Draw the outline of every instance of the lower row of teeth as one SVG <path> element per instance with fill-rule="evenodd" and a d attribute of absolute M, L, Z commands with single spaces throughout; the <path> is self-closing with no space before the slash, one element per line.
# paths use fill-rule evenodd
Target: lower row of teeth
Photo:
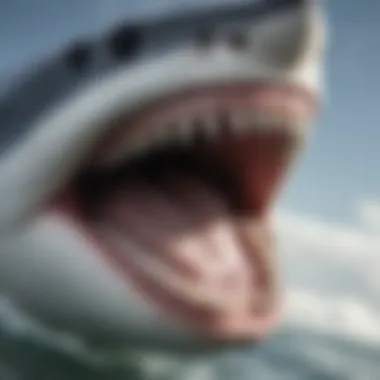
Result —
<path fill-rule="evenodd" d="M 202 139 L 212 141 L 217 139 L 222 132 L 227 132 L 238 137 L 243 137 L 251 133 L 274 133 L 279 131 L 293 135 L 300 138 L 304 136 L 305 130 L 304 126 L 310 122 L 306 116 L 297 115 L 293 115 L 289 112 L 276 110 L 276 112 L 270 109 L 264 109 L 256 110 L 250 109 L 231 112 L 217 112 L 200 112 L 178 111 L 175 117 L 154 121 L 149 128 L 140 128 L 134 125 L 133 129 L 136 130 L 136 135 L 131 135 L 125 136 L 118 146 L 116 150 L 109 152 L 100 159 L 101 163 L 106 165 L 116 163 L 127 158 L 131 158 L 145 153 L 151 149 L 163 146 L 180 146 L 192 144 L 195 138 L 201 137 Z"/>

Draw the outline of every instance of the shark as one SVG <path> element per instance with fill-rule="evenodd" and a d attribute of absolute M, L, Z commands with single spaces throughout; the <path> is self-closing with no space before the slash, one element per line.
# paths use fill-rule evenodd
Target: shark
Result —
<path fill-rule="evenodd" d="M 105 348 L 135 348 L 192 352 L 211 351 L 250 346 L 269 337 L 281 321 L 284 288 L 278 263 L 273 220 L 276 203 L 297 161 L 302 155 L 322 101 L 326 25 L 323 8 L 316 0 L 261 0 L 221 3 L 186 11 L 180 9 L 166 14 L 151 14 L 124 22 L 75 40 L 60 47 L 20 74 L 0 96 L 0 291 L 18 307 L 50 329 L 80 337 L 89 345 Z"/>

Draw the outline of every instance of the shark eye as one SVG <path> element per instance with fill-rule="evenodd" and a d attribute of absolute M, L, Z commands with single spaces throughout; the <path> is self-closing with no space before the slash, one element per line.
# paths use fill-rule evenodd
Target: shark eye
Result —
<path fill-rule="evenodd" d="M 124 60 L 132 58 L 136 54 L 142 43 L 141 34 L 137 28 L 124 26 L 119 28 L 111 34 L 108 40 L 108 46 L 109 50 L 113 57 L 119 60 Z"/>
<path fill-rule="evenodd" d="M 83 72 L 88 66 L 90 62 L 92 57 L 92 53 L 91 46 L 86 43 L 78 43 L 73 46 L 69 51 L 66 57 L 68 66 L 72 69 L 77 72 Z"/>
<path fill-rule="evenodd" d="M 245 50 L 247 47 L 249 43 L 247 33 L 246 33 L 242 30 L 233 30 L 228 37 L 228 41 L 231 47 L 237 50 Z"/>

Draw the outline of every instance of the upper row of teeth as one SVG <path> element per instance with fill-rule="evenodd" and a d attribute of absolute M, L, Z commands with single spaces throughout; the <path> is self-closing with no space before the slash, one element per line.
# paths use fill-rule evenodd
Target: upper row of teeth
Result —
<path fill-rule="evenodd" d="M 229 132 L 237 136 L 244 136 L 248 133 L 271 133 L 280 130 L 301 138 L 306 131 L 305 126 L 309 121 L 308 115 L 296 115 L 289 112 L 269 109 L 243 109 L 226 112 L 221 118 L 221 112 L 214 112 L 209 110 L 202 112 L 196 112 L 187 110 L 178 112 L 169 118 L 164 118 L 152 122 L 151 128 L 144 128 L 136 128 L 138 135 L 127 135 L 122 141 L 118 142 L 117 149 L 108 152 L 101 158 L 101 162 L 106 165 L 116 163 L 127 158 L 131 158 L 145 153 L 150 150 L 161 146 L 191 144 L 194 140 L 196 136 L 200 136 L 211 141 L 217 138 L 223 127 L 230 127 Z"/>

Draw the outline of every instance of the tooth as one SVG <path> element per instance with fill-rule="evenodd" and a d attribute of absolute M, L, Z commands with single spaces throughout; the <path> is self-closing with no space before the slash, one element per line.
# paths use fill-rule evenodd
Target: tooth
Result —
<path fill-rule="evenodd" d="M 234 130 L 239 133 L 243 133 L 247 131 L 252 124 L 253 119 L 252 118 L 252 113 L 245 110 L 236 110 L 231 112 L 230 117 L 230 121 Z"/>
<path fill-rule="evenodd" d="M 299 142 L 304 142 L 306 139 L 309 133 L 308 125 L 309 125 L 307 121 L 302 119 L 303 118 L 298 118 L 298 119 L 289 124 L 290 129 L 292 129 L 291 133 L 292 132 L 296 135 Z"/>
<path fill-rule="evenodd" d="M 129 155 L 130 154 L 140 154 L 147 150 L 152 144 L 152 138 L 148 138 L 144 136 L 142 136 L 129 144 L 124 152 Z"/>
<path fill-rule="evenodd" d="M 175 132 L 175 127 L 170 123 L 166 122 L 162 122 L 153 127 L 149 133 L 134 139 L 127 146 L 122 149 L 118 155 L 118 159 L 119 158 L 134 156 L 139 155 L 147 151 L 153 147 L 173 143 L 176 137 Z"/>
<path fill-rule="evenodd" d="M 278 127 L 281 123 L 281 117 L 269 111 L 261 111 L 257 116 L 256 122 L 257 128 L 261 131 L 266 132 L 270 132 L 278 128 Z"/>
<path fill-rule="evenodd" d="M 144 153 L 153 147 L 158 146 L 162 146 L 166 144 L 173 144 L 178 137 L 176 129 L 177 129 L 176 125 L 172 122 L 164 120 L 158 123 L 147 133 L 141 136 L 136 137 L 132 137 L 126 140 L 121 148 L 114 154 L 108 159 L 113 162 L 126 158 L 134 157 Z"/>
<path fill-rule="evenodd" d="M 289 124 L 289 118 L 282 114 L 280 114 L 276 116 L 276 121 L 275 123 L 276 127 L 280 127 L 282 128 L 288 124 Z"/>
<path fill-rule="evenodd" d="M 254 120 L 257 127 L 262 129 L 264 126 L 265 128 L 268 123 L 268 116 L 265 112 L 261 111 L 257 113 Z"/>
<path fill-rule="evenodd" d="M 277 130 L 278 128 L 282 126 L 282 120 L 283 120 L 280 115 L 277 115 L 273 113 L 269 113 L 267 117 L 267 121 L 266 128 L 267 132 L 273 132 Z"/>
<path fill-rule="evenodd" d="M 238 132 L 240 132 L 242 125 L 242 118 L 241 111 L 233 110 L 229 112 L 228 119 L 229 123 L 233 126 L 231 127 Z"/>
<path fill-rule="evenodd" d="M 122 146 L 120 147 L 116 153 L 115 152 L 111 153 L 107 158 L 106 156 L 106 162 L 110 164 L 112 164 L 116 162 L 121 160 L 124 156 L 128 156 L 126 157 L 132 156 L 138 153 L 141 148 L 140 148 L 139 144 L 131 144 L 127 142 L 129 141 L 124 141 Z"/>
<path fill-rule="evenodd" d="M 180 114 L 178 118 L 178 122 L 176 126 L 177 132 L 177 136 L 179 137 L 180 141 L 187 144 L 191 143 L 191 142 L 193 135 L 194 120 L 192 116 L 184 113 Z"/>
<path fill-rule="evenodd" d="M 203 131 L 205 135 L 209 139 L 213 139 L 217 136 L 218 132 L 219 124 L 218 126 L 216 115 L 212 113 L 209 113 L 202 118 L 201 121 L 203 127 Z"/>
<path fill-rule="evenodd" d="M 161 144 L 167 142 L 170 138 L 170 124 L 163 122 L 162 122 L 155 125 L 152 134 L 153 132 L 153 138 L 152 138 L 156 144 Z"/>
<path fill-rule="evenodd" d="M 157 124 L 156 128 L 154 140 L 154 146 L 161 146 L 165 145 L 172 144 L 176 141 L 177 136 L 176 135 L 176 127 L 174 123 L 172 122 L 165 122 L 158 125 Z"/>

